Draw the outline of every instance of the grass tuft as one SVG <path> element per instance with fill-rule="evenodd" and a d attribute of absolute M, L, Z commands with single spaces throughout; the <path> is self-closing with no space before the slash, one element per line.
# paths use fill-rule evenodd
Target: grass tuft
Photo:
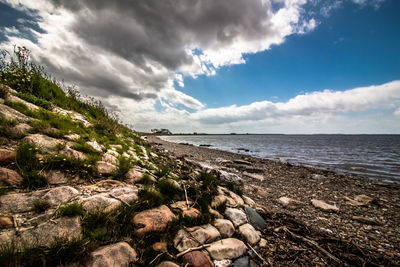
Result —
<path fill-rule="evenodd" d="M 35 200 L 33 203 L 33 211 L 37 213 L 41 213 L 45 212 L 49 207 L 50 209 L 50 205 L 47 201 L 43 200 Z"/>
<path fill-rule="evenodd" d="M 76 202 L 72 202 L 64 205 L 61 205 L 58 210 L 58 216 L 74 217 L 75 216 L 84 216 L 85 212 L 84 208 L 81 203 Z"/>
<path fill-rule="evenodd" d="M 119 157 L 119 161 L 118 168 L 114 171 L 113 176 L 115 180 L 118 180 L 123 181 L 126 179 L 126 175 L 132 167 L 131 160 L 131 159 L 123 157 Z"/>

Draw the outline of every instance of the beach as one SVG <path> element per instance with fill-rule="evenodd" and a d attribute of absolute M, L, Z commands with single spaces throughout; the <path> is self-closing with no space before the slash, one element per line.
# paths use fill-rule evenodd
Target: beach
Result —
<path fill-rule="evenodd" d="M 160 150 L 200 171 L 211 168 L 236 174 L 243 179 L 243 192 L 256 201 L 259 210 L 267 222 L 268 228 L 261 234 L 266 241 L 265 247 L 259 249 L 261 254 L 269 265 L 284 266 L 289 264 L 327 266 L 326 257 L 330 258 L 339 265 L 400 265 L 400 235 L 398 227 L 400 223 L 400 189 L 399 185 L 374 181 L 360 177 L 349 177 L 330 171 L 264 159 L 223 151 L 185 144 L 172 143 L 162 140 L 155 136 L 148 136 L 148 140 L 152 147 Z"/>

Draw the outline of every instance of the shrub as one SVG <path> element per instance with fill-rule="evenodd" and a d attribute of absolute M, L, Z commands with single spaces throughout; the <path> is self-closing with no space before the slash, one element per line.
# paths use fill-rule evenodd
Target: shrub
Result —
<path fill-rule="evenodd" d="M 176 196 L 181 196 L 183 192 L 184 191 L 170 180 L 168 179 L 162 179 L 157 182 L 156 185 L 157 188 L 164 197 L 169 200 L 174 200 L 172 199 Z"/>
<path fill-rule="evenodd" d="M 140 204 L 142 210 L 156 207 L 161 205 L 164 203 L 165 199 L 163 195 L 153 187 L 145 187 L 145 188 L 139 191 L 138 194 L 139 199 L 140 197 L 141 205 Z"/>
<path fill-rule="evenodd" d="M 154 174 L 158 177 L 161 178 L 168 175 L 170 171 L 169 168 L 162 166 L 161 168 L 160 166 Z"/>

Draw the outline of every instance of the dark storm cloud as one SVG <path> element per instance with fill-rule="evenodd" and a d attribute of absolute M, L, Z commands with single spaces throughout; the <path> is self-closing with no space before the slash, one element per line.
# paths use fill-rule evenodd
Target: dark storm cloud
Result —
<path fill-rule="evenodd" d="M 122 57 L 132 61 L 139 66 L 145 66 L 146 60 L 150 59 L 159 63 L 170 70 L 174 70 L 185 64 L 192 64 L 192 57 L 186 53 L 186 48 L 219 48 L 232 42 L 239 36 L 246 39 L 258 38 L 271 32 L 270 26 L 263 24 L 266 20 L 268 8 L 266 9 L 259 0 L 233 0 L 229 1 L 221 0 L 176 0 L 172 1 L 166 0 L 129 1 L 89 0 L 85 1 L 71 0 L 66 1 L 56 0 L 54 4 L 72 10 L 76 16 L 76 21 L 73 27 L 73 31 L 90 44 L 112 52 Z"/>

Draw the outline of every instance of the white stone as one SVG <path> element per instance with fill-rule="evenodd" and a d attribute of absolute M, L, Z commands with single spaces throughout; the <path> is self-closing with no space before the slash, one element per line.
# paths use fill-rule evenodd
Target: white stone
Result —
<path fill-rule="evenodd" d="M 243 224 L 245 225 L 241 225 L 238 230 L 240 234 L 248 243 L 252 245 L 260 241 L 260 235 L 251 224 Z"/>
<path fill-rule="evenodd" d="M 233 238 L 229 238 L 225 239 L 222 239 L 222 240 L 211 243 L 209 247 L 206 248 L 212 258 L 212 259 L 217 260 L 230 259 L 234 259 L 239 257 L 243 255 L 247 250 L 247 248 L 245 244 L 240 240 Z"/>
<path fill-rule="evenodd" d="M 337 206 L 328 204 L 325 202 L 321 200 L 312 199 L 311 202 L 314 207 L 319 208 L 326 211 L 337 211 L 340 209 Z"/>
<path fill-rule="evenodd" d="M 218 230 L 223 238 L 231 237 L 234 234 L 235 230 L 233 223 L 229 220 L 223 219 L 216 219 L 213 223 L 213 224 Z"/>
<path fill-rule="evenodd" d="M 227 218 L 232 221 L 235 227 L 237 227 L 243 224 L 247 223 L 247 217 L 245 213 L 241 210 L 233 208 L 227 208 L 224 213 Z"/>

